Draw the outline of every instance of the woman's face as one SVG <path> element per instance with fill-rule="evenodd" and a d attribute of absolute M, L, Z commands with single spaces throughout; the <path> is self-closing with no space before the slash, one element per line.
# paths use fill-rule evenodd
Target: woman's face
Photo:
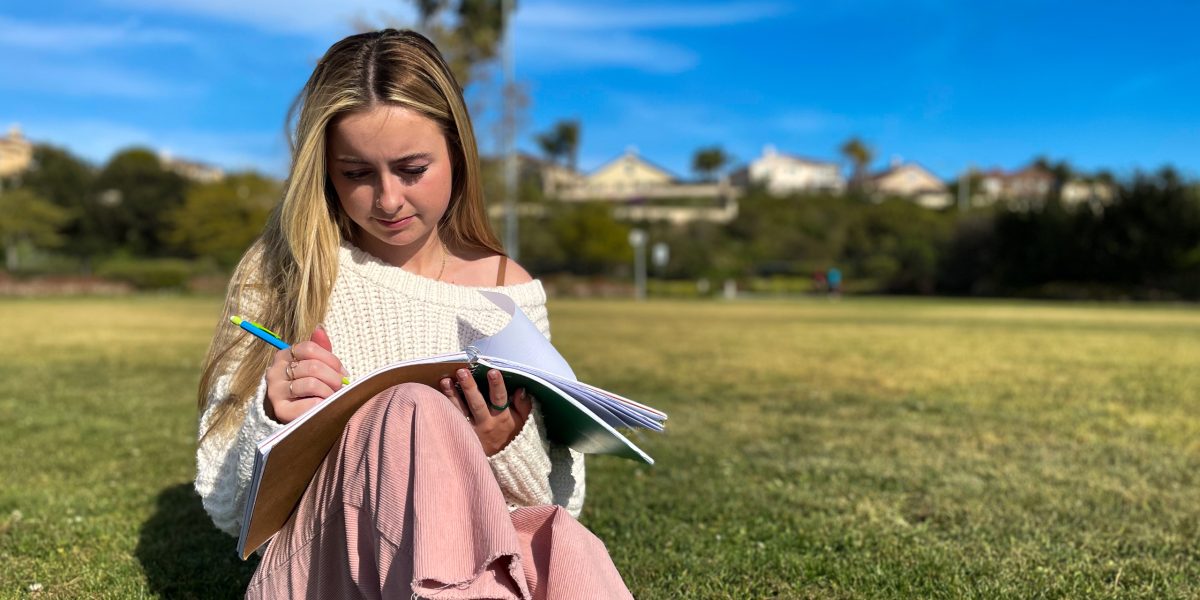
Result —
<path fill-rule="evenodd" d="M 445 136 L 434 121 L 409 109 L 391 105 L 378 105 L 373 108 L 348 114 L 335 121 L 328 131 L 326 167 L 343 209 L 364 234 L 359 241 L 365 250 L 386 261 L 401 265 L 426 243 L 436 243 L 437 225 L 448 207 L 452 188 L 451 160 Z"/>

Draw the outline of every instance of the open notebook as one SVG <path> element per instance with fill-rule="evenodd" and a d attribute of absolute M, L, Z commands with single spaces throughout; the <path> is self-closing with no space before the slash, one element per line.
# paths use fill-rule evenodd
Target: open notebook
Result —
<path fill-rule="evenodd" d="M 584 453 L 612 454 L 652 464 L 654 460 L 616 429 L 637 428 L 662 431 L 667 414 L 618 395 L 578 381 L 567 363 L 508 296 L 497 292 L 479 291 L 512 317 L 508 325 L 496 334 L 477 341 L 461 352 L 390 364 L 357 379 L 258 444 L 238 545 L 238 553 L 245 559 L 284 526 L 323 459 L 340 437 L 346 423 L 362 404 L 386 389 L 402 383 L 415 382 L 437 387 L 437 382 L 463 367 L 470 368 L 481 388 L 487 389 L 486 372 L 492 368 L 502 372 L 509 390 L 523 387 L 539 400 L 549 440 Z"/>

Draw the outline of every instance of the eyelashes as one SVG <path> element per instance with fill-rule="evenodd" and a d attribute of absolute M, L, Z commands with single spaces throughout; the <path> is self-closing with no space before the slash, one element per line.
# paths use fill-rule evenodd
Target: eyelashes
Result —
<path fill-rule="evenodd" d="M 416 178 L 423 174 L 428 170 L 427 166 L 417 168 L 403 169 L 398 170 L 402 177 L 409 178 Z M 351 180 L 360 180 L 370 176 L 373 172 L 369 170 L 360 170 L 358 171 L 349 171 L 341 173 L 345 178 Z"/>

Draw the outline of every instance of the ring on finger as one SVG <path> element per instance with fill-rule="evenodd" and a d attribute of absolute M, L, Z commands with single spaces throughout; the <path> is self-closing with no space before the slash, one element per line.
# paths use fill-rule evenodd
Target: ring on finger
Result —
<path fill-rule="evenodd" d="M 510 406 L 511 402 L 511 397 L 503 405 L 499 405 L 493 404 L 489 397 L 486 401 L 487 405 L 492 409 L 498 411 L 504 411 Z"/>
<path fill-rule="evenodd" d="M 294 380 L 288 382 L 289 396 L 293 398 L 295 398 L 296 397 L 292 389 L 292 385 L 294 382 Z"/>
<path fill-rule="evenodd" d="M 297 362 L 298 360 L 294 352 L 294 348 L 290 346 L 288 347 L 292 360 L 292 362 Z"/>
<path fill-rule="evenodd" d="M 290 381 L 295 379 L 294 371 L 297 364 L 295 361 L 286 366 L 285 370 L 286 378 Z"/>

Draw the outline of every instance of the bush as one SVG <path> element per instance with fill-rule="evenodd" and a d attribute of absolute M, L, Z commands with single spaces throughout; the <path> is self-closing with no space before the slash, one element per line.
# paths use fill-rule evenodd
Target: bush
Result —
<path fill-rule="evenodd" d="M 125 258 L 112 260 L 99 266 L 96 272 L 100 277 L 113 280 L 126 282 L 141 290 L 184 289 L 195 268 L 191 262 L 180 259 L 135 259 Z"/>
<path fill-rule="evenodd" d="M 667 280 L 654 278 L 647 281 L 647 295 L 656 298 L 693 298 L 708 297 L 713 295 L 715 286 L 709 281 L 707 288 L 698 280 Z"/>

